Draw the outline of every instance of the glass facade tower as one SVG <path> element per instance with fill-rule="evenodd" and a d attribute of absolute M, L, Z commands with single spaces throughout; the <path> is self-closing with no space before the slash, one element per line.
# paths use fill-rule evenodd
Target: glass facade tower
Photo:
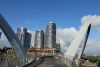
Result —
<path fill-rule="evenodd" d="M 31 35 L 29 32 L 28 33 L 26 28 L 17 28 L 17 35 L 23 47 L 27 50 L 29 47 L 30 49 L 31 39 Z"/>
<path fill-rule="evenodd" d="M 34 44 L 34 48 L 44 48 L 44 32 L 41 30 L 36 30 L 35 33 L 35 39 Z"/>
<path fill-rule="evenodd" d="M 55 44 L 56 46 L 56 24 L 51 22 L 47 25 L 45 33 L 45 46 L 44 44 L 45 48 L 56 48 Z"/>

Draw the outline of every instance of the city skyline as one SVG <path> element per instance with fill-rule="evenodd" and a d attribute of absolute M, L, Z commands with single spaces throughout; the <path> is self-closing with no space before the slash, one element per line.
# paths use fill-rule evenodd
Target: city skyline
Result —
<path fill-rule="evenodd" d="M 21 44 L 24 48 L 26 51 L 29 47 L 30 49 L 31 41 L 31 37 L 32 37 L 31 33 L 27 32 L 27 28 L 17 28 L 16 34 L 19 39 L 21 43 Z"/>
<path fill-rule="evenodd" d="M 65 45 L 70 42 L 74 39 L 76 35 L 79 30 L 79 29 L 83 22 L 90 22 L 89 19 L 92 19 L 93 24 L 94 23 L 99 23 L 98 25 L 92 26 L 91 32 L 89 38 L 88 44 L 90 44 L 91 45 L 87 45 L 87 48 L 90 53 L 92 48 L 95 51 L 91 51 L 94 53 L 98 51 L 100 46 L 100 41 L 99 43 L 100 37 L 99 38 L 100 31 L 100 22 L 99 22 L 100 16 L 100 10 L 99 3 L 100 1 L 96 0 L 97 1 L 91 0 L 93 1 L 87 0 L 89 1 L 83 1 L 77 0 L 79 1 L 66 0 L 60 1 L 62 0 L 45 0 L 41 1 L 37 0 L 33 1 L 32 0 L 28 1 L 20 0 L 22 1 L 17 0 L 13 1 L 13 0 L 8 1 L 4 0 L 0 2 L 0 14 L 2 14 L 6 19 L 13 29 L 15 32 L 17 27 L 25 27 L 29 30 L 31 31 L 35 31 L 38 28 L 44 30 L 46 27 L 46 23 L 47 25 L 49 21 L 55 22 L 57 25 L 57 39 L 60 38 L 61 39 L 56 41 L 59 42 L 59 40 L 62 45 L 63 43 L 62 47 L 65 51 L 66 50 Z M 65 36 L 67 38 L 62 38 Z M 62 31 L 62 33 L 58 32 L 61 31 Z M 96 20 L 93 19 L 95 18 Z M 59 37 L 58 36 L 59 34 Z M 95 45 L 96 44 L 98 45 Z"/>

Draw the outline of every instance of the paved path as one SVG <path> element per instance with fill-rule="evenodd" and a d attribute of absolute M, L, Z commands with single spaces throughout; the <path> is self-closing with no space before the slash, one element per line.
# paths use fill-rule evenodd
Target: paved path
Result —
<path fill-rule="evenodd" d="M 41 57 L 35 60 L 31 63 L 23 67 L 68 67 L 62 62 L 58 61 L 55 57 L 51 56 L 47 56 L 49 57 Z"/>

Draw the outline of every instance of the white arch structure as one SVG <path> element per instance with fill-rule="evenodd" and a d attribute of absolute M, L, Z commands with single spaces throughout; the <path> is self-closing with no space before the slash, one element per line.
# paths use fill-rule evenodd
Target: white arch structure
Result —
<path fill-rule="evenodd" d="M 80 58 L 84 50 L 88 37 L 90 31 L 91 25 L 90 23 L 84 23 L 81 28 L 79 32 L 76 37 L 72 42 L 65 54 L 65 57 L 71 61 L 73 61 L 77 51 L 81 43 L 83 38 L 85 37 L 85 39 L 83 43 L 83 46 L 78 57 L 78 60 Z M 85 36 L 84 37 L 84 35 L 85 35 Z"/>

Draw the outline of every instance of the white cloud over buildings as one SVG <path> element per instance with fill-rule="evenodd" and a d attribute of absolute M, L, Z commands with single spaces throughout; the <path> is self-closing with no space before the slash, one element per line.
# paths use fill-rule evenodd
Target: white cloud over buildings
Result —
<path fill-rule="evenodd" d="M 57 33 L 56 40 L 57 38 L 57 43 L 60 43 L 61 45 L 61 49 L 63 52 L 67 52 L 66 51 L 68 47 L 71 43 L 73 39 L 74 39 L 78 32 L 74 27 L 70 28 L 61 28 L 57 29 Z"/>
<path fill-rule="evenodd" d="M 94 26 L 100 26 L 100 16 L 96 15 L 85 15 L 87 16 L 83 16 L 81 20 L 82 23 L 91 23 L 93 27 Z"/>
<path fill-rule="evenodd" d="M 7 39 L 5 35 L 3 33 L 0 39 L 0 46 L 6 46 L 10 47 L 10 44 Z"/>

